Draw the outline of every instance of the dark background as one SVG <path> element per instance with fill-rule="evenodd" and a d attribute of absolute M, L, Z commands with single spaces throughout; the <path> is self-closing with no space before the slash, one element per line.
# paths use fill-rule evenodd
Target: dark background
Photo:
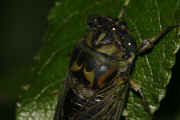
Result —
<path fill-rule="evenodd" d="M 23 73 L 26 67 L 31 64 L 33 57 L 38 50 L 42 46 L 43 35 L 47 29 L 47 17 L 49 9 L 53 1 L 41 0 L 0 0 L 0 14 L 1 12 L 0 19 L 0 120 L 15 120 L 15 102 L 17 98 L 17 95 L 20 89 L 20 85 L 22 84 Z"/>
<path fill-rule="evenodd" d="M 15 100 L 16 102 L 18 92 L 23 81 L 23 73 L 26 67 L 31 64 L 33 57 L 38 50 L 42 46 L 43 35 L 47 29 L 48 26 L 47 21 L 48 23 L 47 17 L 49 9 L 53 4 L 53 1 L 35 0 L 26 1 L 22 0 L 16 1 L 4 0 L 0 2 L 0 9 L 1 13 L 0 22 L 0 119 L 5 120 L 15 120 Z M 177 54 L 176 64 L 173 69 L 173 73 L 171 82 L 168 86 L 168 90 L 166 98 L 162 101 L 160 109 L 156 114 L 157 117 L 166 118 L 168 117 L 173 119 L 173 117 L 177 115 L 179 111 L 180 105 L 179 103 L 180 99 L 180 82 L 178 79 L 180 76 L 179 72 L 180 68 L 180 53 Z M 16 74 L 19 73 L 19 75 Z"/>

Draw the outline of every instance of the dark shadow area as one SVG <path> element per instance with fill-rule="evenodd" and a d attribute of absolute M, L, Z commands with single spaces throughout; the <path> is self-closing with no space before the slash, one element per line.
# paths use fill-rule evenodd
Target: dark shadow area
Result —
<path fill-rule="evenodd" d="M 26 68 L 33 62 L 33 57 L 41 46 L 42 45 L 43 37 L 47 29 L 48 25 L 48 13 L 52 5 L 54 0 L 32 0 L 28 1 L 20 0 L 16 1 L 12 0 L 2 0 L 0 3 L 0 14 L 1 12 L 0 21 L 0 120 L 16 120 L 16 102 L 17 98 L 21 85 L 25 81 L 23 78 Z"/>
<path fill-rule="evenodd" d="M 1 104 L 0 103 L 1 108 L 0 106 L 1 112 L 0 110 L 1 116 L 1 118 L 0 119 L 5 120 L 15 120 L 16 115 L 15 113 L 16 105 L 14 103 L 10 103 L 4 104 L 5 103 Z"/>

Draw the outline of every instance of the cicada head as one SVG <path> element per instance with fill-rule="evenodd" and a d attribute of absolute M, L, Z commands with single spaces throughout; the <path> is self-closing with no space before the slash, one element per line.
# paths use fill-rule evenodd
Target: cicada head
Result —
<path fill-rule="evenodd" d="M 136 41 L 131 35 L 128 28 L 127 24 L 123 21 L 119 21 L 118 19 L 114 19 L 110 17 L 100 16 L 91 16 L 93 17 L 89 17 L 88 22 L 89 29 L 89 33 L 87 39 L 88 46 L 92 48 L 101 53 L 108 54 L 106 55 L 114 56 L 120 58 L 129 58 L 131 53 L 135 54 L 137 45 L 136 46 Z"/>

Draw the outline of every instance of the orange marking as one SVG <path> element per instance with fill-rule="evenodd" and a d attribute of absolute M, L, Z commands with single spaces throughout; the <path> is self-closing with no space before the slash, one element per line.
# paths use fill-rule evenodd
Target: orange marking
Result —
<path fill-rule="evenodd" d="M 94 72 L 93 71 L 89 72 L 88 73 L 85 67 L 84 66 L 84 70 L 83 70 L 85 78 L 90 82 L 89 87 L 93 88 L 91 87 L 93 87 L 94 79 Z"/>
<path fill-rule="evenodd" d="M 113 67 L 112 69 L 111 69 L 98 79 L 98 84 L 99 88 L 105 87 L 104 86 L 104 82 L 108 76 L 112 74 L 115 70 Z"/>
<path fill-rule="evenodd" d="M 80 66 L 76 63 L 75 62 L 71 68 L 71 70 L 76 71 L 80 71 L 78 70 L 82 69 L 83 65 L 82 63 Z"/>

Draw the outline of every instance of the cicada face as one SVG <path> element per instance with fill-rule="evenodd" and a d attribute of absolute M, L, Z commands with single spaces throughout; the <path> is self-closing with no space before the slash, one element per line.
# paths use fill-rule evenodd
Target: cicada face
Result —
<path fill-rule="evenodd" d="M 94 17 L 89 17 L 88 23 L 89 27 L 89 31 L 90 31 L 87 36 L 87 40 L 86 38 L 85 41 L 90 48 L 94 49 L 98 52 L 109 55 L 109 56 L 113 56 L 117 58 L 121 58 L 121 59 L 130 57 L 130 53 L 135 54 L 136 50 L 136 41 L 131 35 L 131 34 L 128 29 L 127 24 L 123 21 L 119 21 L 118 19 L 114 19 L 110 17 L 98 16 L 92 16 Z"/>

